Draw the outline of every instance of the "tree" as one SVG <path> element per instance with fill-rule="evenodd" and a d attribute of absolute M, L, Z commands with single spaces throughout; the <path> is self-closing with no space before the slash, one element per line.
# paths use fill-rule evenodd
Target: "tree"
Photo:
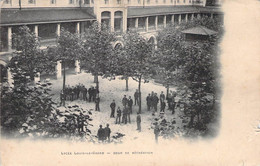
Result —
<path fill-rule="evenodd" d="M 1 93 L 1 130 L 4 135 L 7 135 L 12 137 L 29 136 L 44 138 L 57 138 L 61 137 L 70 138 L 78 137 L 82 138 L 82 136 L 86 135 L 90 136 L 91 131 L 87 127 L 92 124 L 88 123 L 93 120 L 91 118 L 92 113 L 89 111 L 83 109 L 76 105 L 66 107 L 64 111 L 56 108 L 56 103 L 53 102 L 51 93 L 51 83 L 47 82 L 39 82 L 35 84 L 21 82 L 12 88 L 3 86 Z M 78 128 L 78 124 L 79 120 L 81 120 L 86 129 L 84 132 L 79 132 Z"/>
<path fill-rule="evenodd" d="M 178 88 L 178 93 L 181 98 L 180 102 L 182 102 L 185 106 L 185 111 L 186 115 L 192 117 L 188 127 L 194 127 L 199 130 L 207 131 L 207 125 L 215 118 L 216 114 L 214 106 L 216 91 L 216 86 L 218 83 L 218 77 L 217 73 L 218 67 L 218 60 L 217 60 L 219 53 L 218 49 L 219 41 L 223 32 L 223 28 L 219 20 L 212 19 L 207 17 L 204 17 L 200 19 L 195 19 L 191 22 L 182 24 L 178 26 L 172 26 L 168 27 L 159 33 L 158 38 L 158 51 L 157 56 L 162 58 L 158 58 L 157 65 L 161 75 L 162 75 L 165 83 L 175 84 Z M 218 35 L 213 37 L 208 40 L 203 42 L 191 41 L 185 41 L 181 32 L 182 30 L 200 25 L 217 31 Z M 197 116 L 198 122 L 193 122 L 194 116 Z"/>
<path fill-rule="evenodd" d="M 115 41 L 115 37 L 114 34 L 110 32 L 108 28 L 105 25 L 101 24 L 101 25 L 96 22 L 92 24 L 92 25 L 86 33 L 82 35 L 82 45 L 83 47 L 80 59 L 81 64 L 81 68 L 91 73 L 95 76 L 96 87 L 99 88 L 99 85 L 98 76 L 110 76 L 109 67 L 110 57 L 113 53 L 113 48 L 111 43 Z"/>
<path fill-rule="evenodd" d="M 59 60 L 62 62 L 63 74 L 63 92 L 65 88 L 66 76 L 66 62 L 70 61 L 71 60 L 76 60 L 79 55 L 81 52 L 81 47 L 80 43 L 79 36 L 78 34 L 73 34 L 63 29 L 61 31 L 61 35 L 59 36 L 58 41 L 57 47 L 55 52 L 57 55 L 57 60 Z"/>
<path fill-rule="evenodd" d="M 138 82 L 139 98 L 139 113 L 141 113 L 141 84 L 143 79 L 146 83 L 150 77 L 151 78 L 153 73 L 154 73 L 152 65 L 151 59 L 153 55 L 153 45 L 147 41 L 136 32 L 128 32 L 123 36 L 124 40 L 124 45 L 123 49 L 124 49 L 123 53 L 121 57 L 121 61 L 123 62 L 120 66 L 124 73 L 131 77 L 136 81 Z"/>
<path fill-rule="evenodd" d="M 27 81 L 33 81 L 35 76 L 37 76 L 37 73 L 46 72 L 53 72 L 53 68 L 50 66 L 54 65 L 50 62 L 49 63 L 49 58 L 47 54 L 44 53 L 44 51 L 39 49 L 39 43 L 38 39 L 35 34 L 31 32 L 29 28 L 27 26 L 24 26 L 20 27 L 17 34 L 13 34 L 12 39 L 13 37 L 13 45 L 16 50 L 8 66 L 11 69 L 12 73 L 17 73 L 19 69 L 20 70 L 22 71 L 24 76 L 28 77 Z M 14 78 L 15 80 L 18 78 Z"/>

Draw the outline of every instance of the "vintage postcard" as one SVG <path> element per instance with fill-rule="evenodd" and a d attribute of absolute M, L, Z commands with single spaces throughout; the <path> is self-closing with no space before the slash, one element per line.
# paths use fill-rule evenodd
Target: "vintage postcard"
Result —
<path fill-rule="evenodd" d="M 0 85 L 1 89 L 0 108 L 1 113 L 0 164 L 4 166 L 89 165 L 97 166 L 134 165 L 150 166 L 169 165 L 191 166 L 195 165 L 230 166 L 260 166 L 260 22 L 260 0 L 238 0 L 0 0 L 1 9 L 0 24 Z"/>

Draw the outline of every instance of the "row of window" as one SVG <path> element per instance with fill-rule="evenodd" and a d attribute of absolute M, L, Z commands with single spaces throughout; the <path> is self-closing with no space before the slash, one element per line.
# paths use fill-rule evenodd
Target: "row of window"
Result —
<path fill-rule="evenodd" d="M 176 5 L 176 3 L 180 3 L 180 0 L 170 0 L 171 3 L 175 3 Z M 109 4 L 109 0 L 104 0 L 105 5 L 106 4 Z M 121 4 L 121 0 L 117 0 L 117 4 Z M 146 0 L 146 3 L 149 4 L 150 4 L 150 0 Z M 137 0 L 138 4 L 141 4 L 141 0 Z M 128 0 L 128 4 L 131 4 L 131 0 Z M 188 0 L 190 4 L 191 2 L 192 4 L 193 0 Z M 163 3 L 166 3 L 167 1 L 168 0 L 163 0 Z M 158 0 L 155 0 L 155 3 L 158 3 Z M 183 3 L 186 3 L 186 0 L 183 0 Z"/>
<path fill-rule="evenodd" d="M 90 4 L 90 0 L 69 0 L 69 4 L 73 4 L 77 3 L 76 4 L 84 2 L 82 3 L 84 4 Z M 36 4 L 36 0 L 28 0 L 28 4 Z M 4 0 L 4 3 L 7 4 L 12 4 L 12 0 Z M 56 0 L 50 0 L 50 4 L 56 4 Z M 91 3 L 94 3 L 94 0 L 91 0 Z"/>

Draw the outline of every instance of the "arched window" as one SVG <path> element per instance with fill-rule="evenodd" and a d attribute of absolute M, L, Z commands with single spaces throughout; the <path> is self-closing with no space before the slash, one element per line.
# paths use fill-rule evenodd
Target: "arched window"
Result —
<path fill-rule="evenodd" d="M 110 26 L 111 13 L 109 11 L 105 11 L 101 13 L 101 24 L 105 25 L 108 29 Z"/>
<path fill-rule="evenodd" d="M 123 12 L 121 11 L 116 11 L 114 15 L 115 15 L 114 18 L 115 16 L 114 21 L 114 28 L 115 32 L 122 32 L 122 28 L 123 16 Z"/>
<path fill-rule="evenodd" d="M 121 49 L 123 47 L 121 43 L 117 43 L 114 48 L 116 50 Z"/>

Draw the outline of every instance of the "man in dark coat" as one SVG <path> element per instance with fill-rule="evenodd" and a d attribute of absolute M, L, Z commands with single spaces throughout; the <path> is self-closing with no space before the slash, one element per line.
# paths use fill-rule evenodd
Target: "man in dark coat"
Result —
<path fill-rule="evenodd" d="M 127 123 L 127 116 L 128 112 L 126 107 L 123 108 L 123 112 L 122 123 L 128 124 Z"/>
<path fill-rule="evenodd" d="M 116 124 L 119 123 L 120 124 L 121 115 L 122 111 L 121 111 L 120 107 L 118 107 L 117 112 L 116 120 Z"/>
<path fill-rule="evenodd" d="M 111 130 L 109 127 L 109 125 L 108 123 L 105 129 L 104 127 L 104 129 L 105 133 L 104 131 L 105 135 L 105 140 L 109 140 L 107 141 L 110 142 L 110 138 Z"/>
<path fill-rule="evenodd" d="M 83 115 L 81 112 L 80 116 L 77 117 L 78 133 L 79 131 L 79 133 L 84 131 L 83 126 L 84 128 L 84 121 L 82 117 Z"/>
<path fill-rule="evenodd" d="M 95 111 L 100 111 L 100 106 L 99 108 L 100 99 L 98 95 L 95 100 Z"/>
<path fill-rule="evenodd" d="M 137 115 L 137 121 L 136 119 L 137 123 L 137 131 L 138 129 L 140 133 L 141 131 L 141 117 L 139 111 Z"/>
<path fill-rule="evenodd" d="M 97 134 L 98 138 L 99 141 L 103 141 L 104 139 L 104 128 L 103 130 L 102 126 L 101 124 Z"/>
<path fill-rule="evenodd" d="M 135 93 L 134 92 L 134 96 L 135 106 L 137 102 L 139 106 L 138 97 L 139 99 L 139 93 L 137 89 Z"/>
<path fill-rule="evenodd" d="M 128 98 L 127 100 L 126 96 L 125 94 L 122 100 L 122 103 L 125 108 L 128 103 Z"/>
<path fill-rule="evenodd" d="M 110 105 L 111 111 L 110 119 L 111 118 L 115 118 L 115 110 L 116 106 L 115 101 L 114 99 Z"/>
<path fill-rule="evenodd" d="M 155 93 L 153 99 L 153 106 L 156 113 L 157 111 L 157 107 L 159 100 L 158 96 L 157 98 L 157 93 Z"/>
<path fill-rule="evenodd" d="M 151 107 L 151 95 L 149 93 L 147 97 L 146 96 L 147 107 L 147 111 L 150 111 Z"/>
<path fill-rule="evenodd" d="M 129 106 L 126 107 L 127 115 L 127 119 L 130 124 L 131 122 L 130 116 L 131 112 L 131 111 Z"/>
<path fill-rule="evenodd" d="M 92 92 L 92 88 L 91 87 L 88 89 L 89 97 L 89 101 L 90 103 L 93 95 Z M 93 100 L 94 102 L 94 99 Z"/>
<path fill-rule="evenodd" d="M 129 96 L 128 103 L 129 109 L 131 114 L 132 114 L 132 110 L 133 100 L 132 101 L 131 96 Z"/>
<path fill-rule="evenodd" d="M 161 91 L 160 98 L 160 105 L 162 102 L 163 101 L 165 100 L 165 96 L 163 92 L 164 91 Z"/>
<path fill-rule="evenodd" d="M 165 109 L 166 105 L 165 101 L 162 101 L 161 104 L 161 110 L 159 111 L 164 112 L 165 112 Z"/>

